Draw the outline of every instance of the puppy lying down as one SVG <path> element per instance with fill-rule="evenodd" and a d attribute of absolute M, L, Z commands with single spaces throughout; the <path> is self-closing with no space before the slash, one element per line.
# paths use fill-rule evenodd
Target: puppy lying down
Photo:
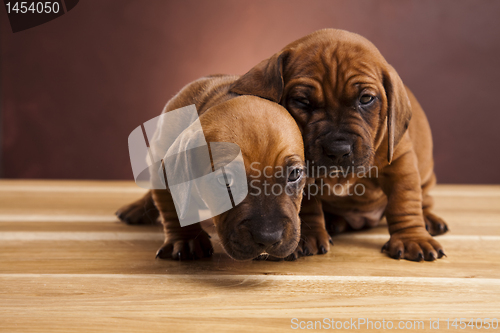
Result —
<path fill-rule="evenodd" d="M 250 96 L 241 96 L 211 107 L 199 117 L 207 142 L 228 142 L 237 144 L 241 148 L 247 180 L 252 182 L 251 190 L 242 202 L 233 208 L 214 217 L 213 221 L 224 249 L 232 257 L 239 260 L 252 259 L 265 252 L 276 257 L 286 257 L 296 249 L 300 236 L 300 226 L 299 213 L 305 179 L 303 149 L 300 133 L 293 119 L 285 109 L 274 103 Z M 153 199 L 160 212 L 166 235 L 166 242 L 158 252 L 160 258 L 171 257 L 175 259 L 200 258 L 210 253 L 211 245 L 208 236 L 198 224 L 180 227 L 176 211 L 174 210 L 171 192 L 166 190 L 153 190 Z M 282 168 L 289 171 L 280 177 L 264 177 L 264 167 L 268 169 Z M 233 181 L 232 169 L 225 169 L 227 179 L 219 178 L 219 185 L 224 188 Z M 283 191 L 276 190 L 272 193 L 264 189 L 265 180 L 271 186 L 277 184 Z M 214 160 L 214 169 L 218 170 L 217 164 Z M 273 115 L 273 122 L 268 118 Z M 210 200 L 209 194 L 205 200 Z"/>
<path fill-rule="evenodd" d="M 188 105 L 195 104 L 206 141 L 211 146 L 215 143 L 234 143 L 240 148 L 244 163 L 244 168 L 248 189 L 248 195 L 232 208 L 212 218 L 222 246 L 229 256 L 238 260 L 250 260 L 267 254 L 273 257 L 292 259 L 298 257 L 300 233 L 300 223 L 299 214 L 306 177 L 302 136 L 295 122 L 286 109 L 278 104 L 253 96 L 239 96 L 228 93 L 229 86 L 236 80 L 237 76 L 215 76 L 200 79 L 188 85 L 175 96 L 167 105 L 164 112 L 168 112 Z M 183 202 L 179 202 L 176 196 L 175 205 L 170 186 L 167 190 L 154 189 L 140 200 L 123 208 L 117 213 L 122 220 L 128 221 L 139 218 L 138 207 L 151 206 L 151 198 L 159 211 L 165 234 L 165 242 L 157 253 L 157 257 L 164 259 L 171 258 L 176 260 L 195 259 L 210 256 L 213 250 L 209 235 L 201 228 L 200 222 L 181 227 L 179 220 L 188 214 L 189 198 L 185 197 Z M 222 169 L 225 173 L 218 175 L 218 184 L 224 191 L 236 179 L 230 166 L 222 168 L 212 155 L 212 165 L 206 165 L 213 170 L 200 170 L 204 174 Z M 211 195 L 205 191 L 202 199 L 209 205 L 217 195 Z M 175 165 L 175 163 L 165 164 L 167 169 Z M 197 163 L 188 157 L 185 161 Z"/>

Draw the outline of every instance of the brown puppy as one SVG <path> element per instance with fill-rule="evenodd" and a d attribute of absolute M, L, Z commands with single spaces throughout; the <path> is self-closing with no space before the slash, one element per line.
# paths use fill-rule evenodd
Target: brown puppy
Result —
<path fill-rule="evenodd" d="M 266 253 L 274 257 L 294 259 L 300 236 L 300 224 L 299 213 L 304 185 L 306 181 L 302 137 L 294 120 L 282 106 L 254 96 L 240 96 L 228 93 L 229 87 L 238 77 L 232 76 L 214 76 L 200 79 L 183 88 L 167 105 L 164 112 L 195 104 L 200 116 L 201 125 L 207 142 L 229 142 L 237 144 L 241 150 L 248 182 L 252 181 L 252 185 L 246 198 L 235 207 L 213 218 L 214 223 L 223 248 L 233 258 L 239 260 L 252 259 Z M 201 228 L 200 223 L 180 227 L 172 196 L 168 190 L 154 190 L 142 199 L 121 209 L 118 216 L 125 221 L 133 219 L 136 224 L 148 219 L 141 207 L 147 206 L 150 211 L 155 211 L 151 202 L 152 198 L 161 215 L 166 237 L 165 244 L 157 251 L 157 257 L 181 260 L 202 258 L 211 254 L 212 247 L 208 234 Z M 288 191 L 270 193 L 264 189 L 264 180 Z M 273 170 L 282 169 L 284 173 L 264 179 L 263 171 L 266 167 Z"/>
<path fill-rule="evenodd" d="M 377 224 L 385 213 L 391 238 L 383 247 L 392 258 L 405 258 L 411 260 L 433 260 L 445 255 L 441 246 L 430 234 L 436 235 L 448 231 L 445 222 L 431 212 L 433 201 L 428 192 L 436 182 L 433 167 L 431 132 L 424 112 L 411 92 L 405 87 L 397 73 L 386 61 L 373 44 L 359 35 L 341 30 L 326 29 L 315 32 L 288 45 L 278 53 L 254 67 L 233 84 L 231 91 L 239 94 L 256 95 L 279 103 L 286 107 L 298 124 L 303 136 L 309 176 L 316 178 L 316 197 L 303 203 L 302 222 L 316 228 L 325 224 L 324 211 L 327 225 L 341 232 L 347 224 L 356 229 Z M 308 246 L 311 253 L 317 253 L 319 245 L 329 246 L 319 237 Z"/>

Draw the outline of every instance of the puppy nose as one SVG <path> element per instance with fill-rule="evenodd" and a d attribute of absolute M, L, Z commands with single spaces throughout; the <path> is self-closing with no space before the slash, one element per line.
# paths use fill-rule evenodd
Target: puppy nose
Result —
<path fill-rule="evenodd" d="M 271 231 L 263 230 L 258 230 L 260 231 L 255 231 L 251 232 L 253 240 L 259 245 L 267 248 L 273 246 L 277 245 L 281 242 L 283 234 L 283 230 L 275 230 Z"/>
<path fill-rule="evenodd" d="M 340 158 L 349 156 L 351 152 L 351 145 L 347 143 L 344 141 L 338 141 L 340 142 L 335 142 L 323 148 L 327 156 L 334 160 L 340 159 Z"/>

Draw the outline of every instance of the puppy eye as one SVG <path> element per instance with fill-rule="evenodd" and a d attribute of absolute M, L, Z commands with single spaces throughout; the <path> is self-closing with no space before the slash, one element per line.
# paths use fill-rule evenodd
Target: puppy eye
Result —
<path fill-rule="evenodd" d="M 310 106 L 310 101 L 306 98 L 294 98 L 292 101 L 299 107 L 305 108 Z"/>
<path fill-rule="evenodd" d="M 223 186 L 225 187 L 230 186 L 232 186 L 233 182 L 233 179 L 231 175 L 226 173 L 227 181 L 227 185 L 225 180 L 224 175 L 220 175 L 217 179 L 218 183 Z"/>
<path fill-rule="evenodd" d="M 360 101 L 361 104 L 364 105 L 370 104 L 375 98 L 374 96 L 367 94 L 365 94 L 361 96 L 359 101 Z"/>
<path fill-rule="evenodd" d="M 301 178 L 303 171 L 302 169 L 296 168 L 297 169 L 293 169 L 289 174 L 288 178 L 288 182 L 295 182 Z"/>

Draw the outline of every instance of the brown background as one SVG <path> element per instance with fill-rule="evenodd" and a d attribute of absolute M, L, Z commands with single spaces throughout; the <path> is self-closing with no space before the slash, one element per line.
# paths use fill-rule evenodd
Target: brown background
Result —
<path fill-rule="evenodd" d="M 500 1 L 442 1 L 295 1 L 291 0 L 257 1 L 166 1 L 82 0 L 74 9 L 56 20 L 16 34 L 11 32 L 4 9 L 0 9 L 1 49 L 1 176 L 11 178 L 133 179 L 126 145 L 128 134 L 141 123 L 159 114 L 166 101 L 185 84 L 203 75 L 214 73 L 241 74 L 288 43 L 317 29 L 328 27 L 340 28 L 359 33 L 370 39 L 397 70 L 405 83 L 412 89 L 427 113 L 434 133 L 436 170 L 441 183 L 500 183 L 500 159 L 498 145 L 500 141 Z"/>

